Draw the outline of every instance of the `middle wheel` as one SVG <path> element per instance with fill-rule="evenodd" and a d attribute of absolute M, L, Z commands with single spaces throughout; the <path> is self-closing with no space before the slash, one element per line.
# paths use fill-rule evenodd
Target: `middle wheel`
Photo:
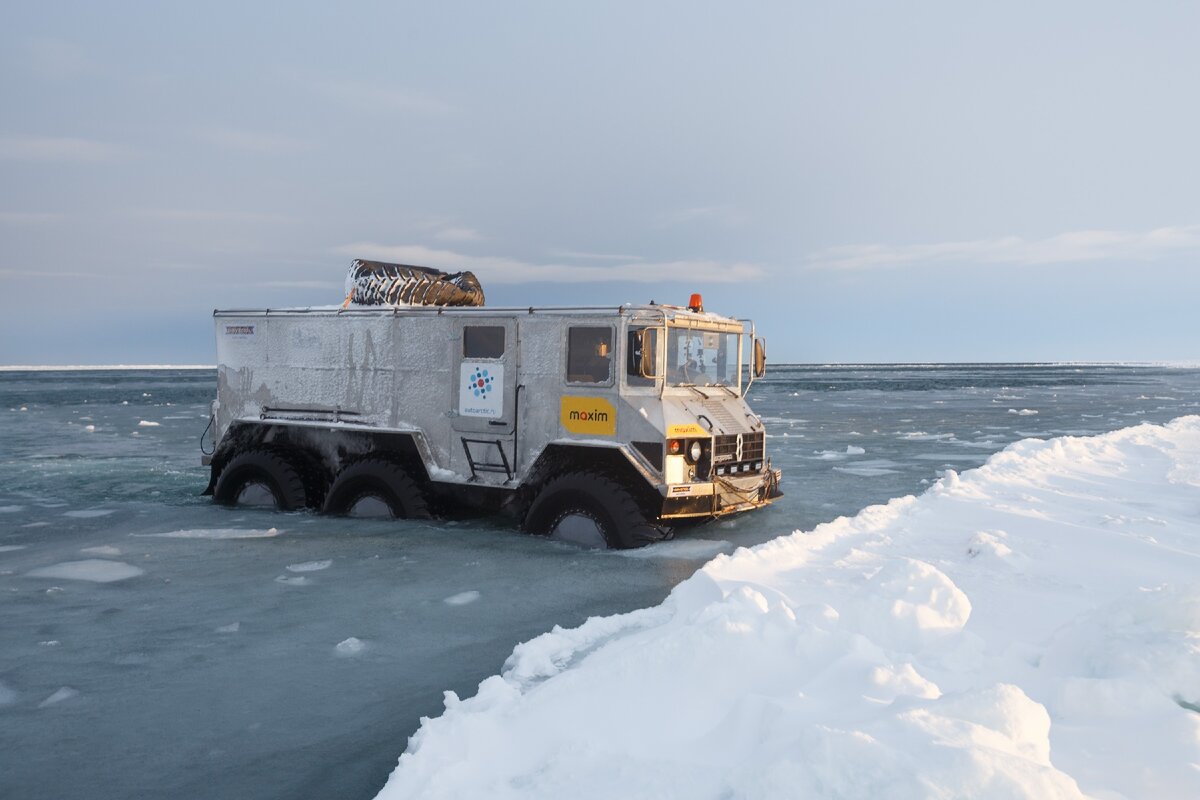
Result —
<path fill-rule="evenodd" d="M 581 544 L 623 549 L 637 547 L 670 537 L 670 531 L 655 524 L 627 488 L 615 480 L 597 473 L 584 471 L 563 474 L 548 481 L 530 505 L 524 524 L 526 530 L 535 534 L 552 536 Z"/>
<path fill-rule="evenodd" d="M 383 458 L 368 457 L 352 463 L 340 472 L 329 489 L 323 509 L 324 513 L 362 517 L 377 517 L 423 519 L 430 518 L 427 502 L 419 487 L 402 465 Z"/>

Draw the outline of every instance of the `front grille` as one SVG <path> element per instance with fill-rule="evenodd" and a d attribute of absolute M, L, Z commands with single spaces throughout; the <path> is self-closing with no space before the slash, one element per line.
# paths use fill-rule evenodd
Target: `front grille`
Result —
<path fill-rule="evenodd" d="M 714 473 L 720 475 L 734 474 L 761 470 L 765 451 L 765 433 L 761 432 L 714 436 L 712 461 Z M 742 441 L 739 454 L 739 437 Z"/>

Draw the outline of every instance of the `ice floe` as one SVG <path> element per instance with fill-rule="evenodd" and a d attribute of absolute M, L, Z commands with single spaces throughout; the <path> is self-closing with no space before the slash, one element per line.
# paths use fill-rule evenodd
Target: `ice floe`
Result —
<path fill-rule="evenodd" d="M 133 534 L 134 536 L 145 537 L 191 539 L 210 539 L 214 540 L 233 539 L 268 538 L 280 535 L 284 531 L 281 531 L 273 527 L 268 529 L 190 529 L 151 534 Z"/>
<path fill-rule="evenodd" d="M 105 583 L 124 580 L 142 575 L 145 571 L 140 568 L 123 562 L 100 559 L 86 559 L 78 561 L 64 562 L 35 569 L 25 573 L 28 577 L 49 578 Z"/>
<path fill-rule="evenodd" d="M 137 423 L 139 427 L 159 427 L 161 423 L 154 421 L 145 420 L 141 420 Z"/>
<path fill-rule="evenodd" d="M 365 642 L 355 637 L 350 637 L 336 644 L 334 651 L 336 656 L 343 657 L 351 657 L 359 655 L 365 651 L 367 646 Z"/>
<path fill-rule="evenodd" d="M 618 557 L 638 559 L 707 559 L 719 553 L 734 549 L 730 541 L 683 538 L 654 544 L 639 548 L 624 550 L 609 550 L 604 552 Z"/>
<path fill-rule="evenodd" d="M 289 571 L 299 573 L 319 571 L 329 568 L 332 564 L 332 560 L 317 560 L 289 565 L 285 568 Z"/>
<path fill-rule="evenodd" d="M 84 554 L 108 557 L 119 556 L 122 554 L 120 549 L 114 546 L 108 545 L 96 546 L 81 548 L 79 552 Z"/>
<path fill-rule="evenodd" d="M 975 798 L 1200 797 L 1200 510 L 1189 466 L 1200 462 L 1200 417 L 1185 417 L 1163 426 L 1142 425 L 1097 437 L 1018 441 L 977 469 L 947 473 L 927 491 L 711 560 L 658 606 L 555 630 L 517 646 L 501 673 L 485 680 L 468 700 L 447 691 L 443 714 L 423 721 L 379 798 L 840 797 Z M 1134 535 L 1141 525 L 1152 525 L 1153 538 Z"/>
<path fill-rule="evenodd" d="M 43 708 L 58 704 L 71 699 L 79 695 L 79 691 L 70 687 L 64 686 L 57 690 L 38 704 L 38 708 Z"/>
<path fill-rule="evenodd" d="M 114 510 L 108 509 L 85 509 L 83 510 L 76 510 L 64 512 L 63 516 L 71 518 L 84 519 L 96 518 L 110 515 L 114 513 Z"/>
<path fill-rule="evenodd" d="M 468 604 L 477 601 L 481 596 L 479 591 L 471 590 L 466 591 L 444 598 L 443 602 L 452 606 L 459 606 Z"/>

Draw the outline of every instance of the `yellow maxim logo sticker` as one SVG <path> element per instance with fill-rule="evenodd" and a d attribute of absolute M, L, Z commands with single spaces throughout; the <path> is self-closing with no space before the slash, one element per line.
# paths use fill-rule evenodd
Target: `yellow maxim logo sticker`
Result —
<path fill-rule="evenodd" d="M 673 438 L 695 436 L 706 437 L 710 434 L 697 423 L 692 423 L 688 424 L 683 424 L 669 425 L 667 431 L 667 438 Z"/>
<path fill-rule="evenodd" d="M 612 436 L 616 435 L 616 409 L 608 400 L 598 397 L 564 396 L 561 399 L 561 424 L 567 431 L 578 434 Z"/>

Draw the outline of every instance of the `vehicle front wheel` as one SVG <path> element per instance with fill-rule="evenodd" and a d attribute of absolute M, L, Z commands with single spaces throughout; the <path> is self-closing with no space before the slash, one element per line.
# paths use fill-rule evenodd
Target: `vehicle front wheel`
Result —
<path fill-rule="evenodd" d="M 215 502 L 223 505 L 274 508 L 283 512 L 304 508 L 306 504 L 305 486 L 300 474 L 292 464 L 278 453 L 263 449 L 254 449 L 235 455 L 223 468 L 214 487 L 213 497 Z"/>
<path fill-rule="evenodd" d="M 377 458 L 364 458 L 349 465 L 338 474 L 327 494 L 323 511 L 332 514 L 360 517 L 374 517 L 424 519 L 431 517 L 426 500 L 418 485 L 403 467 L 389 460 Z"/>
<path fill-rule="evenodd" d="M 626 487 L 606 476 L 590 472 L 575 472 L 562 475 L 548 481 L 532 502 L 524 521 L 524 530 L 539 535 L 546 535 L 584 545 L 624 549 L 638 547 L 670 537 L 670 530 L 655 523 Z"/>

